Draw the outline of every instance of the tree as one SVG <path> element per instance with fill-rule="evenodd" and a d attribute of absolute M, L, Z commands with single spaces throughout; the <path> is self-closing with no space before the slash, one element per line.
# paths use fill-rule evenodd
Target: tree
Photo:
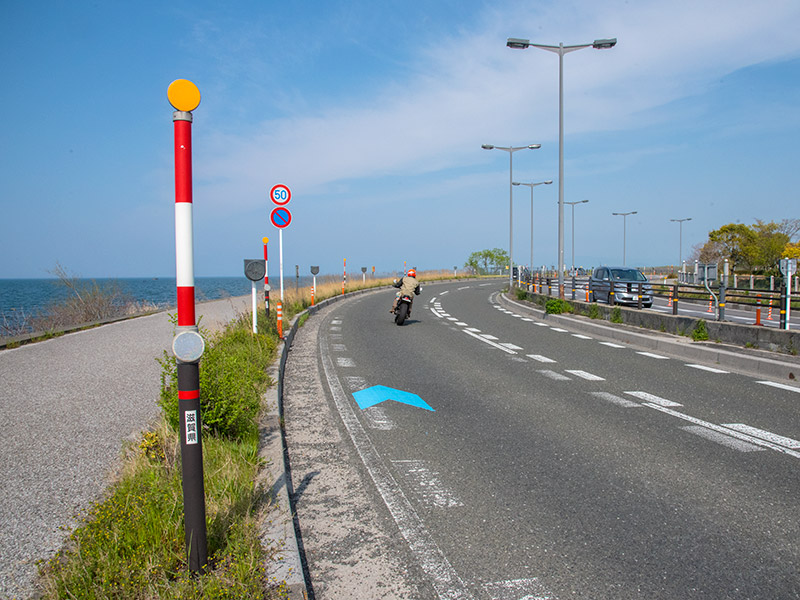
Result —
<path fill-rule="evenodd" d="M 800 242 L 795 243 L 787 243 L 783 250 L 782 257 L 785 258 L 789 258 L 800 259 Z"/>
<path fill-rule="evenodd" d="M 509 262 L 509 256 L 503 249 L 495 248 L 491 250 L 487 249 L 471 253 L 466 261 L 465 266 L 471 268 L 480 274 L 488 274 L 495 273 L 499 270 L 503 269 Z"/>
<path fill-rule="evenodd" d="M 698 252 L 701 262 L 717 262 L 726 258 L 730 261 L 732 270 L 768 273 L 777 271 L 778 263 L 791 236 L 800 231 L 800 219 L 784 219 L 781 223 L 757 221 L 753 226 L 737 223 L 730 223 L 708 233 L 709 240 Z"/>

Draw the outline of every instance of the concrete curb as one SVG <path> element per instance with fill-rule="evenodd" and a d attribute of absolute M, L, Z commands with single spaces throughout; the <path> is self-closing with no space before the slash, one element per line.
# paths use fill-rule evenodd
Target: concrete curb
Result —
<path fill-rule="evenodd" d="M 549 314 L 529 303 L 512 300 L 504 294 L 498 294 L 501 303 L 569 330 L 578 332 L 612 341 L 622 342 L 642 349 L 655 351 L 685 360 L 693 360 L 710 363 L 758 377 L 773 379 L 782 382 L 793 382 L 800 378 L 800 359 L 788 356 L 777 358 L 763 356 L 764 351 L 741 349 L 708 342 L 694 342 L 689 339 L 654 331 L 646 333 L 637 333 L 631 326 L 610 324 L 606 322 L 599 323 L 587 317 L 583 317 Z"/>
<path fill-rule="evenodd" d="M 656 351 L 680 359 L 711 363 L 757 377 L 773 379 L 784 383 L 797 381 L 800 377 L 800 359 L 782 354 L 779 358 L 764 356 L 764 351 L 752 350 L 705 342 L 694 342 L 689 339 L 653 331 L 646 333 L 637 333 L 631 326 L 600 323 L 586 317 L 547 314 L 530 303 L 514 301 L 502 293 L 497 296 L 503 304 L 570 330 L 587 334 L 613 341 L 623 342 L 643 349 Z"/>

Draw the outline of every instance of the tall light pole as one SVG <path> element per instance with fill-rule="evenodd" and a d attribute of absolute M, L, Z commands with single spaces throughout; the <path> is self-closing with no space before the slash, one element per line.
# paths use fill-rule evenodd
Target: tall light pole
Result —
<path fill-rule="evenodd" d="M 500 147 L 489 144 L 483 144 L 481 147 L 486 150 L 491 150 L 495 149 L 505 151 L 509 153 L 509 176 L 510 228 L 509 255 L 509 289 L 513 288 L 513 186 L 513 153 L 520 150 L 529 149 L 539 149 L 542 144 L 533 144 L 521 147 Z"/>
<path fill-rule="evenodd" d="M 512 185 L 519 186 L 521 185 L 529 187 L 531 191 L 531 233 L 530 260 L 529 267 L 532 274 L 533 268 L 533 236 L 534 226 L 533 207 L 534 209 L 533 200 L 533 188 L 539 185 L 545 184 L 548 185 L 553 183 L 552 179 L 547 181 L 537 182 L 531 182 L 527 183 L 523 182 L 512 182 Z"/>
<path fill-rule="evenodd" d="M 637 211 L 630 211 L 632 212 L 620 213 L 615 212 L 611 215 L 618 216 L 623 216 L 623 266 L 626 266 L 626 219 L 628 215 L 637 214 Z"/>
<path fill-rule="evenodd" d="M 514 49 L 525 49 L 532 47 L 556 53 L 559 57 L 559 198 L 558 241 L 558 277 L 559 297 L 564 299 L 564 281 L 563 277 L 564 265 L 564 178 L 563 137 L 563 57 L 567 53 L 590 47 L 597 49 L 608 49 L 616 46 L 617 38 L 607 39 L 599 39 L 590 44 L 564 46 L 562 42 L 558 46 L 535 44 L 526 39 L 508 38 L 507 47 Z"/>
<path fill-rule="evenodd" d="M 587 203 L 590 201 L 586 198 L 585 200 L 570 202 L 563 203 L 571 206 L 572 228 L 571 238 L 572 246 L 572 267 L 571 272 L 574 277 L 575 273 L 575 261 L 574 242 L 575 238 L 574 231 L 574 207 L 576 204 Z"/>
<path fill-rule="evenodd" d="M 691 218 L 684 218 L 682 219 L 670 219 L 671 222 L 679 222 L 679 259 L 678 268 L 680 269 L 682 265 L 682 222 L 692 220 Z"/>

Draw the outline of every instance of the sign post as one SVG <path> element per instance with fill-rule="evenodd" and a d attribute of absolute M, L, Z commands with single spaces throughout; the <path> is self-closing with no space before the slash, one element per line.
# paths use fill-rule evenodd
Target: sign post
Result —
<path fill-rule="evenodd" d="M 277 321 L 278 337 L 283 338 L 282 308 L 284 297 L 283 256 L 283 229 L 289 226 L 292 220 L 291 212 L 285 206 L 291 199 L 291 192 L 287 185 L 281 184 L 275 184 L 270 191 L 270 198 L 277 207 L 272 210 L 270 216 L 271 221 L 274 226 L 279 229 L 279 261 L 280 283 L 280 299 L 277 310 Z"/>
<path fill-rule="evenodd" d="M 367 267 L 361 267 L 362 275 L 362 284 L 365 284 L 366 281 L 366 277 Z"/>
<path fill-rule="evenodd" d="M 264 279 L 264 289 L 265 307 L 266 317 L 269 318 L 270 313 L 269 298 L 269 294 L 270 288 L 269 288 L 268 265 L 268 247 L 267 247 L 269 239 L 268 237 L 262 238 L 264 249 L 265 272 Z"/>
<path fill-rule="evenodd" d="M 797 269 L 797 259 L 790 259 L 786 258 L 780 260 L 780 268 L 786 283 L 785 323 L 784 327 L 785 331 L 790 329 L 791 297 L 791 280 Z"/>
<path fill-rule="evenodd" d="M 177 365 L 179 409 L 179 427 L 181 451 L 185 541 L 190 571 L 196 573 L 203 571 L 208 563 L 203 473 L 201 405 L 200 401 L 199 362 L 204 350 L 204 342 L 196 325 L 193 265 L 192 174 L 191 130 L 192 112 L 200 104 L 200 92 L 193 82 L 179 78 L 170 84 L 167 92 L 168 100 L 174 109 L 175 203 L 176 276 L 178 324 L 172 346 Z"/>
<path fill-rule="evenodd" d="M 319 266 L 311 266 L 310 269 L 313 277 L 312 296 L 311 294 L 312 307 L 315 303 L 316 289 L 316 276 L 319 272 Z"/>
<path fill-rule="evenodd" d="M 266 270 L 266 261 L 261 259 L 244 259 L 244 274 L 251 281 L 252 297 L 252 324 L 253 334 L 258 333 L 257 328 L 257 299 L 256 282 L 264 278 Z"/>

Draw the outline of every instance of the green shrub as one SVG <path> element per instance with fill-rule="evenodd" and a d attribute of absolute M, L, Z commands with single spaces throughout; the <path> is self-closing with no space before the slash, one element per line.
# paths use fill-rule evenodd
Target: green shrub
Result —
<path fill-rule="evenodd" d="M 592 319 L 599 319 L 601 316 L 599 306 L 596 304 L 592 304 L 589 306 L 588 313 L 588 317 Z"/>
<path fill-rule="evenodd" d="M 697 323 L 693 331 L 692 332 L 691 336 L 694 341 L 699 341 L 708 340 L 709 336 L 707 330 L 705 321 L 701 319 Z"/>
<path fill-rule="evenodd" d="M 572 306 L 565 300 L 560 299 L 556 298 L 552 298 L 547 300 L 545 307 L 545 311 L 547 314 L 551 314 L 572 313 Z"/>
<path fill-rule="evenodd" d="M 207 345 L 200 362 L 200 389 L 201 411 L 204 426 L 217 435 L 234 439 L 244 439 L 257 433 L 256 419 L 260 408 L 261 398 L 270 382 L 266 370 L 274 358 L 277 345 L 275 338 L 266 334 L 252 334 L 249 316 L 244 315 L 230 324 L 224 331 L 207 339 Z M 162 367 L 160 405 L 169 424 L 177 430 L 179 418 L 178 405 L 177 366 L 174 359 L 165 352 L 163 358 L 159 361 Z"/>
<path fill-rule="evenodd" d="M 517 301 L 518 300 L 526 300 L 528 295 L 527 290 L 523 288 L 516 288 L 515 292 Z"/>
<path fill-rule="evenodd" d="M 621 308 L 619 306 L 615 306 L 612 311 L 611 318 L 610 316 L 610 321 L 614 323 L 623 323 Z"/>

